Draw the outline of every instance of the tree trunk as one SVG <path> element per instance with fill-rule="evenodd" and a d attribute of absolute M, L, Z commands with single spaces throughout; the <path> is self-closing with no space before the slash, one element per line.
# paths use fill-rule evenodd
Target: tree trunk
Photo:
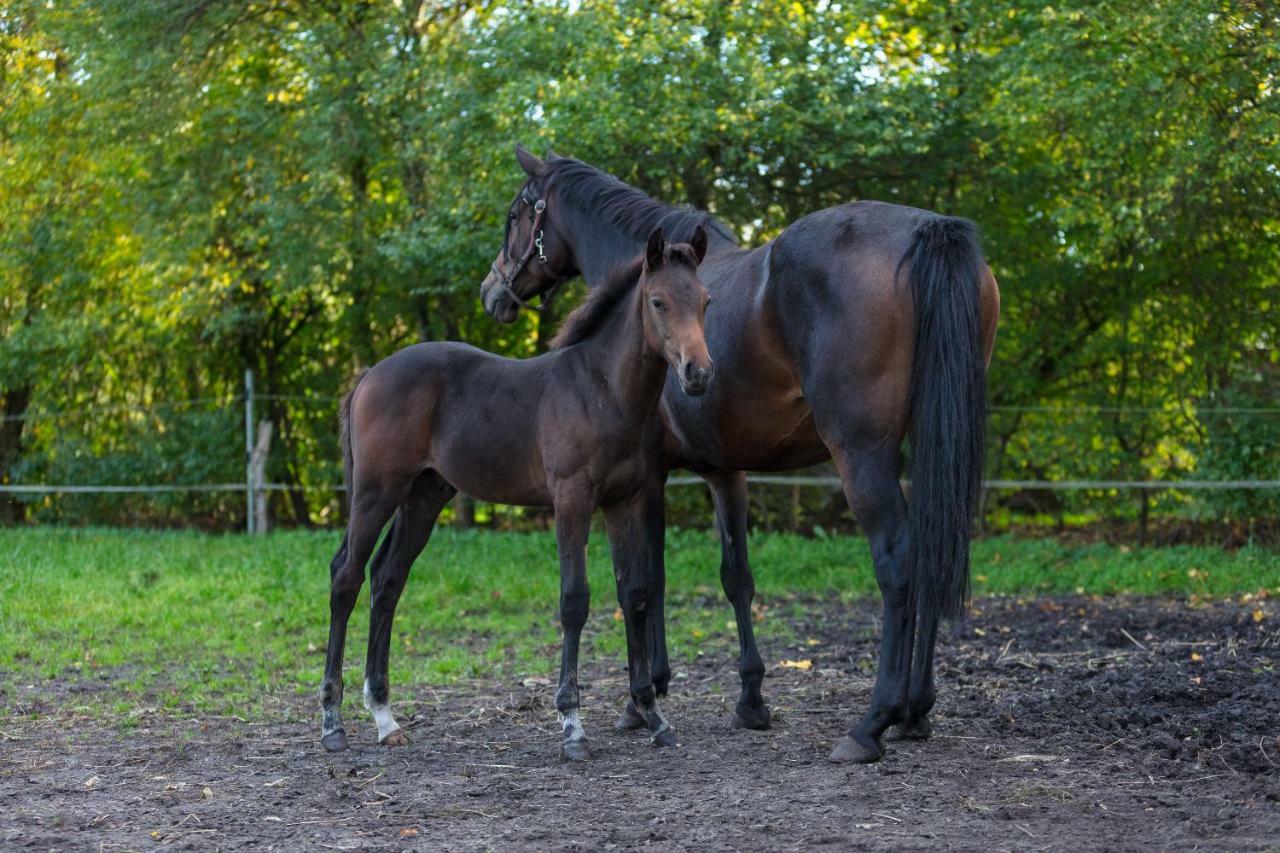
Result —
<path fill-rule="evenodd" d="M 5 419 L 0 422 L 0 482 L 12 483 L 12 470 L 21 458 L 21 443 L 25 422 L 23 418 L 30 403 L 32 389 L 29 384 L 6 392 L 2 395 L 3 405 L 0 409 Z M 0 525 L 11 526 L 19 523 L 25 519 L 25 507 L 14 494 L 0 495 Z"/>

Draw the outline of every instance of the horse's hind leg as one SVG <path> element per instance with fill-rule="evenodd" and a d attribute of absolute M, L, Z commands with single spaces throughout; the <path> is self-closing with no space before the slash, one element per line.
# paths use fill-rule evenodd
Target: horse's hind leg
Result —
<path fill-rule="evenodd" d="M 932 724 L 928 717 L 936 698 L 934 683 L 934 654 L 939 623 L 938 613 L 922 611 L 917 613 L 917 632 L 914 647 L 914 654 L 909 683 L 906 719 L 888 732 L 884 739 L 891 741 L 929 739 L 932 734 Z"/>
<path fill-rule="evenodd" d="M 752 604 L 755 592 L 754 580 L 748 559 L 748 500 L 745 472 L 718 472 L 704 477 L 711 487 L 722 550 L 721 579 L 724 592 L 734 609 L 740 647 L 739 663 L 742 691 L 734 712 L 734 727 L 760 730 L 769 729 L 770 713 L 761 692 L 764 673 L 764 665 L 754 638 Z"/>
<path fill-rule="evenodd" d="M 327 750 L 336 751 L 347 749 L 347 741 L 340 714 L 343 692 L 342 671 L 347 624 L 362 583 L 366 564 L 382 529 L 397 502 L 378 489 L 363 490 L 353 502 L 351 517 L 343 543 L 331 563 L 331 588 L 330 601 L 331 617 L 324 678 L 320 693 L 323 715 L 322 743 Z"/>
<path fill-rule="evenodd" d="M 427 543 L 440 512 L 456 490 L 433 472 L 425 472 L 415 482 L 408 499 L 396 512 L 389 532 L 370 571 L 371 593 L 370 625 L 363 700 L 374 717 L 378 730 L 379 743 L 389 746 L 404 745 L 408 742 L 390 709 L 388 682 L 389 647 L 394 613 L 413 563 Z"/>
<path fill-rule="evenodd" d="M 853 417 L 842 419 L 827 417 L 817 424 L 839 470 L 848 502 L 868 538 L 883 602 L 882 636 L 877 675 L 870 706 L 863 718 L 836 746 L 831 755 L 832 761 L 865 763 L 877 760 L 883 755 L 882 737 L 888 728 L 905 720 L 916 616 L 911 607 L 905 560 L 907 545 L 907 507 L 898 481 L 899 457 L 897 442 L 887 439 L 880 430 Z"/>
<path fill-rule="evenodd" d="M 604 514 L 612 552 L 619 605 L 623 613 L 627 642 L 630 701 L 628 708 L 649 731 L 654 746 L 674 746 L 678 743 L 674 732 L 658 707 L 651 669 L 647 621 L 653 617 L 651 606 L 655 590 L 647 553 L 643 495 L 635 501 L 606 508 Z"/>

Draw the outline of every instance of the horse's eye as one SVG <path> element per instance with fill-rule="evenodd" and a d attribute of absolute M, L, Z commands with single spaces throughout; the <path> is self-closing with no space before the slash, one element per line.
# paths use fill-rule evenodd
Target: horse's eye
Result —
<path fill-rule="evenodd" d="M 665 305 L 662 300 L 656 297 L 652 297 L 650 301 L 651 304 L 656 310 L 661 311 L 665 310 Z"/>

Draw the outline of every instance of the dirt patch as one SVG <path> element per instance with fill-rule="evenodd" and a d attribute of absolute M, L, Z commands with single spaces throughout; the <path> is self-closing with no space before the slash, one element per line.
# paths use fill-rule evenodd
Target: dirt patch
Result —
<path fill-rule="evenodd" d="M 683 739 L 680 749 L 654 750 L 642 735 L 614 733 L 610 725 L 626 691 L 617 668 L 598 662 L 587 670 L 584 715 L 597 758 L 585 766 L 561 766 L 550 686 L 480 683 L 417 691 L 408 747 L 391 750 L 374 746 L 374 727 L 348 695 L 352 751 L 332 757 L 319 750 L 316 713 L 301 703 L 283 707 L 278 722 L 145 720 L 134 730 L 50 712 L 55 696 L 14 688 L 7 696 L 0 746 L 0 848 L 220 848 L 437 849 L 542 848 L 775 849 L 812 847 L 914 849 L 1274 849 L 1280 842 L 1280 691 L 1274 619 L 1251 603 L 1198 606 L 1159 601 L 983 599 L 968 623 L 951 628 L 940 647 L 936 737 L 928 743 L 893 744 L 882 763 L 866 767 L 833 766 L 825 761 L 829 748 L 866 704 L 872 686 L 876 608 L 869 602 L 849 610 L 814 601 L 791 620 L 795 641 L 764 645 L 771 667 L 765 688 L 777 721 L 769 733 L 736 731 L 729 727 L 737 680 L 730 661 L 708 655 L 681 670 L 665 707 Z"/>

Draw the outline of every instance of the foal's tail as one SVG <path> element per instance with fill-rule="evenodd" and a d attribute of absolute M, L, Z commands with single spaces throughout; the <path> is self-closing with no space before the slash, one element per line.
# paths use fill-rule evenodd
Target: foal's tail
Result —
<path fill-rule="evenodd" d="M 908 576 L 916 610 L 951 617 L 962 615 L 968 597 L 971 527 L 979 504 L 984 463 L 987 408 L 985 366 L 980 331 L 981 254 L 976 226 L 967 220 L 950 217 L 933 217 L 919 225 L 903 261 L 909 264 L 916 325 L 911 398 L 911 496 L 909 511 Z"/>

